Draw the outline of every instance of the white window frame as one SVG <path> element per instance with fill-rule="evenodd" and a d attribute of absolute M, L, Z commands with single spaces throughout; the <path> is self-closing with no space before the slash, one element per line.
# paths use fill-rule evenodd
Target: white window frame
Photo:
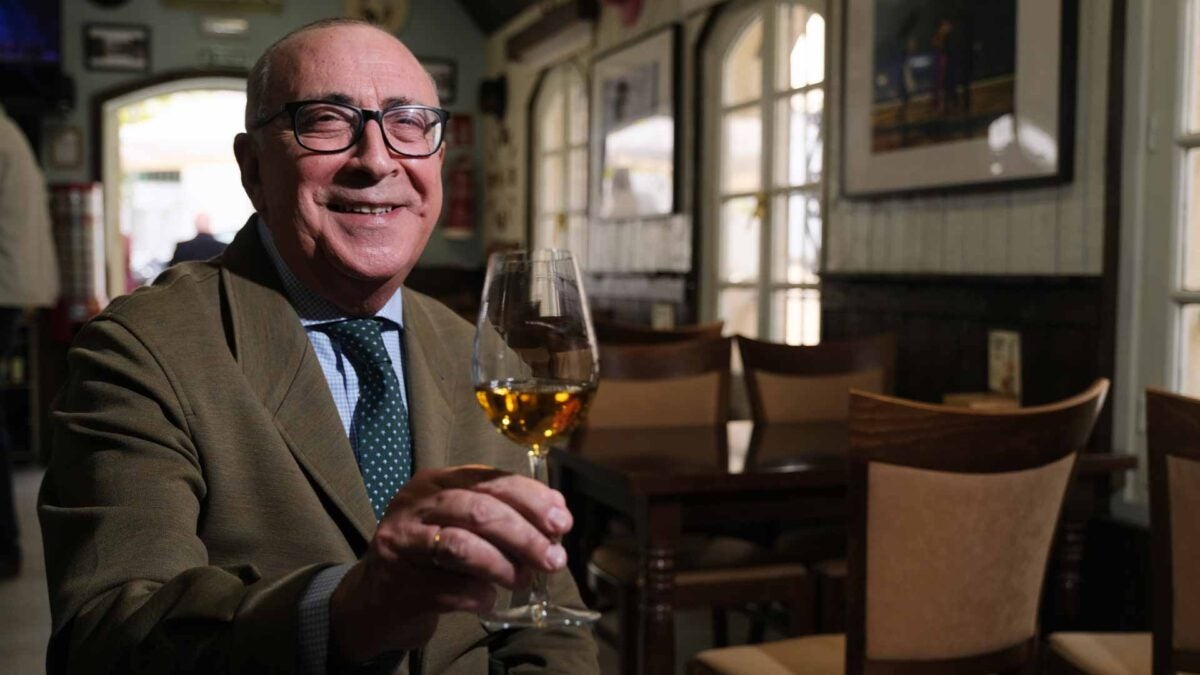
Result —
<path fill-rule="evenodd" d="M 1184 178 L 1186 150 L 1200 147 L 1200 134 L 1183 133 L 1187 69 L 1196 67 L 1187 51 L 1189 39 L 1200 42 L 1200 21 L 1193 21 L 1186 9 L 1198 0 L 1129 0 L 1126 17 L 1125 106 L 1122 191 L 1124 196 L 1121 215 L 1116 372 L 1117 390 L 1113 392 L 1115 448 L 1140 457 L 1137 479 L 1128 483 L 1121 498 L 1145 506 L 1148 502 L 1144 390 L 1148 385 L 1179 391 L 1181 384 L 1181 311 L 1185 305 L 1200 305 L 1200 292 L 1182 290 L 1186 186 Z"/>
<path fill-rule="evenodd" d="M 581 84 L 583 95 L 583 115 L 589 115 L 589 88 L 586 74 L 570 59 L 549 67 L 544 73 L 531 101 L 530 157 L 531 165 L 529 237 L 531 248 L 570 248 L 581 268 L 586 266 L 588 237 L 588 182 L 587 178 L 590 124 L 584 124 L 584 137 L 580 142 L 571 143 L 571 116 L 577 114 L 566 78 L 573 77 Z M 539 136 L 540 131 L 538 110 L 542 98 L 553 94 L 556 87 L 562 98 L 562 133 L 557 149 L 544 151 Z M 552 155 L 561 155 L 563 169 L 559 187 L 561 191 L 562 208 L 555 210 L 543 209 L 540 188 L 548 183 L 542 175 L 543 160 Z M 573 209 L 570 203 L 570 189 L 572 174 L 570 159 L 573 151 L 582 151 L 584 158 L 582 168 L 583 204 Z M 552 232 L 546 233 L 542 225 L 543 218 L 553 216 L 556 223 Z M 574 218 L 582 225 L 572 241 L 569 224 Z"/>
<path fill-rule="evenodd" d="M 828 3 L 821 0 L 755 0 L 731 6 L 726 15 L 720 16 L 704 48 L 704 77 L 713 84 L 704 92 L 704 134 L 706 150 L 702 176 L 706 203 L 702 219 L 702 273 L 700 294 L 701 316 L 708 320 L 719 318 L 719 299 L 721 290 L 739 288 L 757 291 L 757 338 L 771 340 L 775 292 L 796 289 L 820 291 L 819 270 L 823 255 L 818 255 L 818 279 L 812 282 L 795 283 L 774 280 L 772 250 L 776 228 L 776 204 L 794 194 L 804 194 L 819 201 L 821 222 L 826 221 L 827 201 L 825 197 L 828 163 L 823 158 L 821 181 L 799 185 L 777 185 L 774 177 L 777 166 L 773 141 L 778 133 L 777 117 L 778 103 L 794 95 L 817 90 L 826 91 L 822 113 L 822 151 L 827 159 L 829 100 L 829 63 L 826 57 L 826 74 L 820 82 L 776 91 L 778 63 L 775 58 L 778 36 L 778 8 L 783 4 L 803 5 L 825 17 L 827 45 L 830 22 Z M 721 194 L 722 122 L 727 114 L 758 106 L 764 137 L 760 162 L 761 191 Z M 720 277 L 720 221 L 723 203 L 741 197 L 759 197 L 759 275 L 753 282 L 725 282 Z M 722 100 L 723 63 L 731 48 L 757 15 L 763 18 L 762 72 L 760 97 L 728 106 Z"/>

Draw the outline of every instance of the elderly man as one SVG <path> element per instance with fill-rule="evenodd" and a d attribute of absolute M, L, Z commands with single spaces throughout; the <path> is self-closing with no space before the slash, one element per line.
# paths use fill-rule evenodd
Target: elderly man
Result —
<path fill-rule="evenodd" d="M 492 430 L 474 401 L 470 371 L 472 327 L 442 306 L 401 286 L 425 245 L 441 209 L 441 137 L 445 119 L 432 82 L 412 54 L 392 36 L 364 24 L 334 19 L 301 28 L 269 48 L 250 73 L 246 132 L 233 143 L 245 188 L 257 212 L 219 259 L 173 267 L 152 287 L 122 298 L 82 331 L 71 352 L 71 375 L 54 418 L 54 454 L 40 497 L 54 625 L 48 660 L 50 672 L 272 672 L 596 673 L 596 647 L 585 629 L 563 627 L 487 633 L 475 615 L 527 586 L 534 570 L 552 572 L 551 593 L 558 602 L 579 605 L 558 540 L 573 523 L 561 494 L 518 474 L 523 454 Z"/>

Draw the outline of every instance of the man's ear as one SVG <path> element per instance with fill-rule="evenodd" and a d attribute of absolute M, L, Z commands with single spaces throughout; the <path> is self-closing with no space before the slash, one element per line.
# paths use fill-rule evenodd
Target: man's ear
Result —
<path fill-rule="evenodd" d="M 233 148 L 236 159 L 240 169 L 241 182 L 255 210 L 261 215 L 264 211 L 265 206 L 262 202 L 262 187 L 260 165 L 257 143 L 248 133 L 240 133 L 235 136 Z"/>

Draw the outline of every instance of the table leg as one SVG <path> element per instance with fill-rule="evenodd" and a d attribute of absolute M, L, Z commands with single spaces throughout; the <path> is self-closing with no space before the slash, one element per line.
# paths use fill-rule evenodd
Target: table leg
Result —
<path fill-rule="evenodd" d="M 669 674 L 674 672 L 675 641 L 673 607 L 676 550 L 682 529 L 681 513 L 678 503 L 650 504 L 645 521 L 637 523 L 640 554 L 640 571 L 643 581 L 640 592 L 638 644 L 640 671 L 643 675 Z"/>

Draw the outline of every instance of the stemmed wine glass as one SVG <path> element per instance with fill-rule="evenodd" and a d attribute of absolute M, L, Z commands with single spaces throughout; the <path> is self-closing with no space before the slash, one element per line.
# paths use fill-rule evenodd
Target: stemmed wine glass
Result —
<path fill-rule="evenodd" d="M 491 421 L 503 435 L 526 448 L 533 478 L 546 482 L 546 457 L 551 443 L 573 430 L 583 417 L 598 382 L 598 355 L 590 314 L 576 263 L 568 251 L 552 249 L 500 252 L 490 257 L 474 344 L 473 373 L 477 399 Z M 571 626 L 589 624 L 599 619 L 599 613 L 550 604 L 544 573 L 536 572 L 528 604 L 490 612 L 480 617 L 487 628 Z"/>

